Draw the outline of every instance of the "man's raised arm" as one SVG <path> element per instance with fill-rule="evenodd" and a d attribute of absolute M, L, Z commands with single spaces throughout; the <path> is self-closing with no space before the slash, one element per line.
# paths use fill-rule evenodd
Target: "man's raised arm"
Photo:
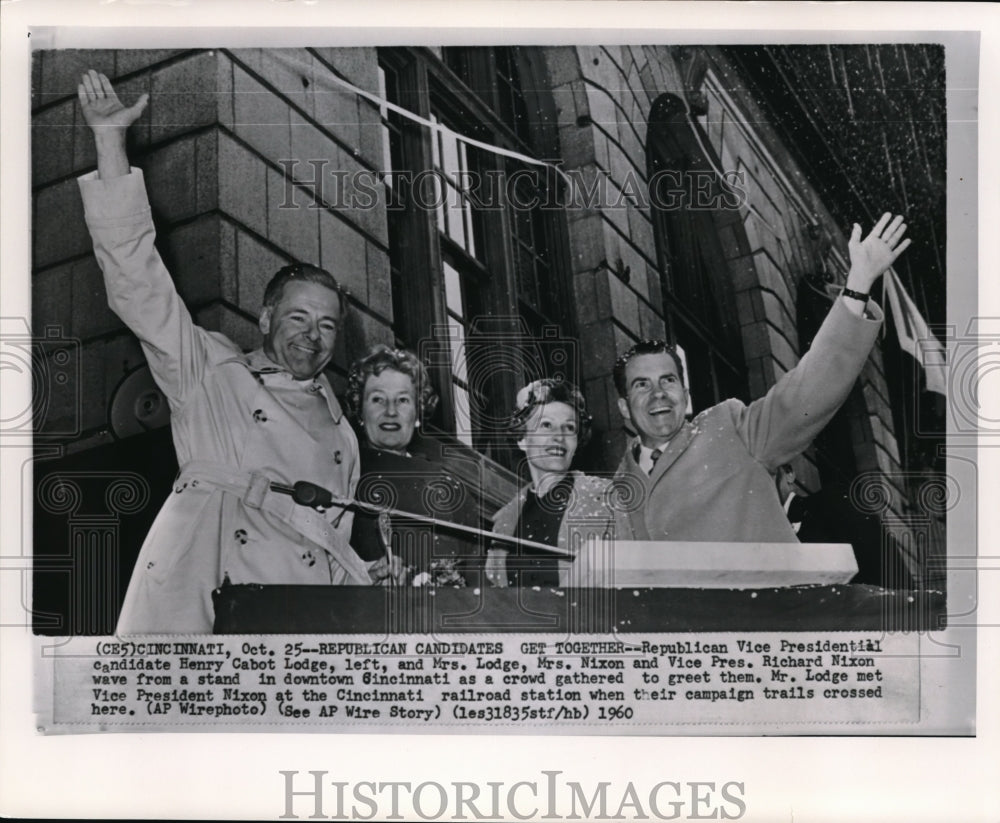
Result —
<path fill-rule="evenodd" d="M 236 350 L 231 344 L 215 346 L 209 335 L 196 327 L 156 249 L 155 232 L 141 171 L 131 172 L 126 150 L 126 130 L 143 113 L 149 98 L 144 94 L 130 107 L 123 106 L 107 77 L 91 69 L 82 77 L 77 89 L 82 116 L 94 135 L 98 166 L 96 175 L 88 174 L 79 180 L 87 225 L 93 241 L 95 256 L 103 273 L 109 306 L 139 339 L 154 377 L 176 412 L 202 378 L 209 345 L 229 356 Z"/>
<path fill-rule="evenodd" d="M 902 216 L 885 213 L 863 240 L 861 227 L 855 224 L 848 244 L 851 266 L 842 297 L 836 300 L 809 349 L 795 367 L 781 377 L 765 396 L 745 407 L 733 408 L 742 437 L 752 455 L 771 470 L 803 451 L 827 424 L 846 399 L 869 355 L 881 323 L 881 313 L 873 306 L 875 320 L 863 319 L 872 286 L 910 244 L 903 236 L 907 228 Z"/>
<path fill-rule="evenodd" d="M 81 79 L 78 89 L 78 97 L 85 122 L 92 130 L 94 135 L 99 179 L 105 180 L 128 175 L 130 168 L 126 152 L 126 130 L 142 113 L 148 102 L 148 95 L 144 94 L 130 107 L 125 107 L 119 100 L 108 78 L 91 69 Z"/>

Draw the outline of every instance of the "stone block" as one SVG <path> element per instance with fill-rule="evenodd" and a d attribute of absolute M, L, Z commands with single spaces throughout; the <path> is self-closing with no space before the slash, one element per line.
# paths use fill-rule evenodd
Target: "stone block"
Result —
<path fill-rule="evenodd" d="M 167 222 L 175 222 L 195 215 L 197 211 L 196 156 L 194 135 L 168 144 L 157 149 L 146 158 L 144 170 L 150 202 L 154 215 Z"/>
<path fill-rule="evenodd" d="M 280 96 L 312 117 L 314 110 L 314 103 L 316 88 L 313 55 L 305 49 L 287 48 L 261 49 L 258 71 L 265 83 L 277 91 Z"/>
<path fill-rule="evenodd" d="M 244 231 L 238 229 L 236 235 L 238 287 L 237 303 L 238 307 L 256 317 L 262 306 L 264 291 L 267 284 L 278 269 L 287 264 L 289 260 Z"/>
<path fill-rule="evenodd" d="M 620 187 L 632 178 L 636 177 L 636 169 L 626 155 L 621 146 L 616 143 L 609 141 L 608 150 L 610 166 L 610 175 L 612 180 Z M 629 183 L 630 187 L 634 184 Z"/>
<path fill-rule="evenodd" d="M 577 169 L 593 163 L 595 158 L 594 139 L 595 128 L 588 125 L 579 126 L 574 122 L 559 127 L 558 135 L 559 143 L 562 158 L 565 169 Z"/>
<path fill-rule="evenodd" d="M 377 50 L 372 47 L 351 47 L 349 48 L 321 48 L 314 51 L 335 69 L 334 70 L 352 84 L 369 92 L 378 93 L 378 65 Z M 317 65 L 317 73 L 321 69 Z"/>
<path fill-rule="evenodd" d="M 649 293 L 649 304 L 658 312 L 663 310 L 663 281 L 660 275 L 660 270 L 647 262 L 646 265 L 646 287 Z"/>
<path fill-rule="evenodd" d="M 31 107 L 33 112 L 42 103 L 42 52 L 34 52 L 31 57 Z"/>
<path fill-rule="evenodd" d="M 737 314 L 740 325 L 747 325 L 763 319 L 763 309 L 759 289 L 749 289 L 736 293 Z"/>
<path fill-rule="evenodd" d="M 219 331 L 232 341 L 244 351 L 250 351 L 259 347 L 263 341 L 256 318 L 252 319 L 228 306 L 216 305 L 201 308 L 196 315 L 196 322 L 205 328 Z"/>
<path fill-rule="evenodd" d="M 616 276 L 610 275 L 607 280 L 609 286 L 613 318 L 636 336 L 640 336 L 639 305 L 636 294 Z"/>
<path fill-rule="evenodd" d="M 261 159 L 225 134 L 220 134 L 218 142 L 218 161 L 219 167 L 218 190 L 218 203 L 221 210 L 257 233 L 267 235 L 266 165 Z"/>
<path fill-rule="evenodd" d="M 205 133 L 199 134 L 195 139 L 196 190 L 195 195 L 195 208 L 198 213 L 216 209 L 218 205 L 219 182 L 218 147 L 220 132 L 217 128 Z"/>
<path fill-rule="evenodd" d="M 891 408 L 887 400 L 879 394 L 875 388 L 870 382 L 864 381 L 861 385 L 866 407 L 868 410 L 869 414 L 877 415 L 891 431 L 894 427 Z"/>
<path fill-rule="evenodd" d="M 763 358 L 761 361 L 761 366 L 763 373 L 765 382 L 768 388 L 774 385 L 782 375 L 786 373 L 786 369 L 776 360 L 772 358 Z"/>
<path fill-rule="evenodd" d="M 359 103 L 358 96 L 333 80 L 334 74 L 320 65 L 317 69 L 316 82 L 312 97 L 315 121 L 353 151 L 357 151 L 361 142 L 359 122 L 359 105 L 369 112 L 374 108 L 368 103 Z M 381 148 L 377 159 L 381 162 Z"/>
<path fill-rule="evenodd" d="M 235 129 L 235 101 L 234 78 L 234 64 L 227 54 L 220 52 L 217 58 L 217 117 L 220 124 L 231 130 Z"/>
<path fill-rule="evenodd" d="M 719 228 L 718 235 L 724 257 L 728 260 L 735 260 L 749 254 L 750 250 L 746 241 L 745 235 L 739 222 L 733 222 L 728 225 L 724 225 Z"/>
<path fill-rule="evenodd" d="M 602 360 L 596 361 L 605 368 L 612 368 L 619 355 L 629 349 L 639 339 L 638 334 L 629 329 L 626 329 L 616 324 L 612 324 L 612 331 L 615 343 L 615 356 L 610 360 Z"/>
<path fill-rule="evenodd" d="M 368 353 L 372 347 L 378 344 L 393 345 L 394 337 L 391 327 L 382 320 L 360 310 L 355 306 L 349 306 L 346 314 L 342 317 L 341 324 L 342 328 L 338 336 L 333 362 L 335 367 L 345 374 L 351 363 Z"/>
<path fill-rule="evenodd" d="M 579 50 L 572 46 L 561 46 L 544 49 L 544 57 L 551 85 L 555 88 L 578 79 L 581 75 L 580 58 Z"/>
<path fill-rule="evenodd" d="M 747 208 L 743 215 L 743 225 L 751 253 L 755 253 L 762 248 L 759 229 L 758 230 L 759 221 L 756 215 Z"/>
<path fill-rule="evenodd" d="M 572 256 L 572 270 L 576 273 L 595 270 L 602 259 L 606 259 L 608 255 L 605 245 L 605 238 L 602 228 L 603 220 L 595 212 L 578 220 L 571 220 L 568 225 L 569 235 L 569 244 Z"/>
<path fill-rule="evenodd" d="M 644 303 L 639 303 L 640 321 L 640 333 L 643 338 L 650 339 L 664 339 L 666 334 L 666 329 L 664 319 L 648 305 Z"/>
<path fill-rule="evenodd" d="M 602 78 L 601 69 L 601 60 L 606 56 L 600 46 L 583 45 L 577 47 L 579 58 L 580 71 L 585 78 L 597 81 L 599 82 Z"/>
<path fill-rule="evenodd" d="M 164 257 L 181 297 L 189 307 L 220 298 L 223 292 L 220 271 L 220 217 L 215 214 L 201 216 L 195 220 L 173 228 L 165 239 Z"/>
<path fill-rule="evenodd" d="M 384 134 L 378 110 L 374 105 L 360 98 L 358 102 L 358 149 L 355 156 L 363 165 L 382 171 L 388 171 L 391 167 L 385 145 L 387 138 Z"/>
<path fill-rule="evenodd" d="M 227 220 L 219 219 L 219 289 L 222 299 L 228 303 L 237 304 L 238 295 L 237 250 L 236 244 L 237 228 Z"/>
<path fill-rule="evenodd" d="M 789 340 L 795 349 L 799 349 L 798 335 L 794 312 L 794 306 L 790 307 L 782 302 L 771 292 L 764 290 L 753 292 L 759 295 L 763 308 L 763 316 L 767 318 L 771 324 L 780 329 Z"/>
<path fill-rule="evenodd" d="M 74 263 L 67 263 L 33 273 L 31 283 L 31 329 L 38 335 L 48 326 L 59 326 L 65 336 L 80 336 L 72 324 L 72 295 L 73 271 Z"/>
<path fill-rule="evenodd" d="M 630 207 L 627 199 L 619 187 L 614 181 L 608 180 L 605 190 L 608 195 L 601 211 L 607 222 L 614 226 L 622 237 L 627 237 L 629 232 L 628 219 L 628 211 Z"/>
<path fill-rule="evenodd" d="M 236 134 L 261 154 L 272 161 L 277 162 L 290 156 L 290 141 L 289 108 L 287 103 L 271 91 L 263 86 L 238 65 L 234 67 L 234 129 Z"/>
<path fill-rule="evenodd" d="M 887 454 L 891 456 L 894 462 L 898 465 L 900 461 L 898 447 L 896 439 L 891 428 L 887 426 L 879 416 L 875 415 L 869 415 L 869 419 L 873 435 L 875 441 Z"/>
<path fill-rule="evenodd" d="M 607 381 L 604 376 L 593 379 L 589 379 L 584 382 L 583 389 L 587 405 L 587 410 L 592 417 L 592 424 L 595 429 L 606 430 L 612 427 L 612 412 L 606 387 Z"/>
<path fill-rule="evenodd" d="M 606 88 L 587 83 L 584 87 L 586 94 L 591 121 L 605 132 L 616 139 L 618 134 L 618 122 L 622 116 L 610 91 Z"/>
<path fill-rule="evenodd" d="M 393 318 L 393 307 L 390 262 L 387 252 L 370 242 L 366 242 L 366 272 L 368 284 L 367 304 L 369 309 L 391 325 Z"/>
<path fill-rule="evenodd" d="M 591 271 L 581 271 L 573 276 L 572 284 L 577 323 L 580 326 L 592 324 L 600 318 L 597 307 L 597 296 L 595 284 L 595 274 Z"/>
<path fill-rule="evenodd" d="M 71 257 L 92 252 L 92 244 L 84 221 L 82 201 L 76 179 L 70 178 L 38 190 L 34 198 L 36 216 L 32 236 L 32 269 L 38 269 Z"/>
<path fill-rule="evenodd" d="M 333 173 L 339 165 L 340 149 L 332 138 L 293 110 L 291 114 L 291 143 L 290 162 L 282 164 L 293 179 L 300 183 L 308 190 L 325 202 L 335 205 L 342 204 L 342 188 Z"/>
<path fill-rule="evenodd" d="M 761 279 L 758 274 L 753 255 L 730 261 L 728 266 L 733 287 L 736 292 L 761 287 Z"/>
<path fill-rule="evenodd" d="M 32 186 L 38 186 L 59 177 L 72 173 L 74 169 L 74 152 L 73 147 L 75 134 L 74 119 L 76 104 L 75 100 L 70 100 L 32 115 L 31 146 Z"/>
<path fill-rule="evenodd" d="M 359 300 L 367 300 L 368 288 L 366 273 L 367 269 L 366 242 L 364 236 L 358 232 L 356 228 L 338 216 L 324 209 L 319 212 L 320 265 L 331 273 L 341 285 Z"/>
<path fill-rule="evenodd" d="M 218 121 L 218 107 L 217 91 L 218 81 L 217 58 L 213 52 L 198 52 L 180 61 L 156 69 L 152 74 L 150 108 L 151 125 L 150 140 L 155 143 L 165 139 Z"/>
<path fill-rule="evenodd" d="M 388 246 L 388 230 L 384 187 L 373 172 L 364 168 L 355 160 L 342 151 L 338 151 L 338 168 L 342 173 L 344 206 L 340 211 L 349 220 L 366 232 L 377 242 L 384 246 Z"/>
<path fill-rule="evenodd" d="M 630 239 L 623 239 L 619 246 L 620 254 L 623 266 L 627 271 L 622 278 L 629 288 L 635 292 L 641 300 L 649 302 L 648 284 L 645 274 L 646 261 L 635 248 Z"/>
<path fill-rule="evenodd" d="M 581 326 L 580 333 L 585 374 L 590 368 L 606 369 L 609 364 L 613 364 L 617 356 L 617 350 L 616 331 L 611 323 L 604 322 Z"/>
<path fill-rule="evenodd" d="M 611 173 L 610 143 L 606 135 L 598 129 L 590 129 L 593 140 L 594 154 L 594 161 L 599 168 L 608 173 Z"/>
<path fill-rule="evenodd" d="M 183 53 L 183 49 L 120 49 L 115 52 L 115 66 L 116 76 L 120 77 L 149 68 L 173 58 Z"/>
<path fill-rule="evenodd" d="M 599 320 L 608 320 L 614 318 L 614 311 L 612 302 L 610 281 L 618 278 L 604 267 L 594 271 L 594 291 L 596 299 L 596 312 Z"/>
<path fill-rule="evenodd" d="M 747 370 L 748 388 L 751 398 L 755 399 L 764 396 L 772 384 L 768 379 L 764 371 L 762 358 L 758 357 L 751 357 L 747 354 Z M 746 346 L 744 342 L 744 349 L 746 353 Z"/>
<path fill-rule="evenodd" d="M 581 117 L 587 117 L 591 115 L 586 90 L 581 80 L 577 79 L 552 89 L 551 94 L 556 110 L 556 126 L 560 128 L 564 126 L 575 126 Z"/>
<path fill-rule="evenodd" d="M 58 49 L 41 51 L 41 86 L 38 104 L 43 105 L 61 97 L 69 97 L 76 98 L 78 85 L 83 74 L 92 69 L 104 74 L 113 80 L 115 76 L 115 54 L 113 50 L 99 49 Z"/>
<path fill-rule="evenodd" d="M 652 221 L 647 210 L 640 208 L 632 208 L 628 210 L 629 232 L 631 242 L 638 252 L 649 260 L 656 260 L 657 256 L 655 239 Z"/>
<path fill-rule="evenodd" d="M 653 71 L 648 62 L 642 66 L 639 72 L 642 85 L 649 101 L 653 101 L 659 95 L 660 91 L 655 77 Z"/>
<path fill-rule="evenodd" d="M 573 182 L 571 190 L 567 192 L 566 200 L 567 204 L 566 209 L 567 219 L 571 224 L 575 221 L 583 219 L 593 219 L 599 215 L 601 206 L 608 198 L 608 176 L 606 172 L 598 167 L 592 161 L 581 167 L 574 169 L 571 178 Z"/>
<path fill-rule="evenodd" d="M 266 174 L 268 190 L 267 202 L 268 210 L 268 239 L 295 260 L 312 263 L 318 263 L 319 259 L 318 215 L 321 210 L 314 203 L 303 198 L 290 201 L 285 195 L 286 181 L 280 173 L 268 167 Z"/>
<path fill-rule="evenodd" d="M 757 358 L 770 357 L 770 344 L 766 322 L 762 321 L 743 326 L 741 331 L 743 344 L 744 354 L 748 361 Z"/>
<path fill-rule="evenodd" d="M 794 306 L 787 284 L 780 270 L 770 255 L 764 249 L 753 254 L 754 266 L 758 274 L 761 287 L 773 292 L 780 302 L 787 306 Z"/>
<path fill-rule="evenodd" d="M 784 371 L 790 371 L 798 362 L 799 358 L 796 352 L 788 340 L 776 329 L 768 323 L 767 327 L 768 341 L 770 356 L 779 363 Z"/>

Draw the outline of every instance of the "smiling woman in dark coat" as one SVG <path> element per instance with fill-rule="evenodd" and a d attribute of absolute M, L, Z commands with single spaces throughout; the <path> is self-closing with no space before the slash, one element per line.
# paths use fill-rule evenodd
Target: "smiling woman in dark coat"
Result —
<path fill-rule="evenodd" d="M 478 501 L 470 488 L 449 472 L 438 457 L 439 447 L 431 438 L 416 436 L 423 420 L 431 416 L 438 400 L 424 365 L 413 352 L 379 346 L 351 366 L 348 380 L 347 403 L 363 434 L 360 456 L 361 474 L 355 497 L 360 501 L 469 526 L 479 526 Z M 403 562 L 404 574 L 396 577 L 404 582 L 461 586 L 474 583 L 473 574 L 481 565 L 481 552 L 476 538 L 441 526 L 431 526 L 395 517 L 391 519 L 391 552 Z M 358 511 L 355 516 L 351 545 L 362 559 L 371 561 L 386 557 L 385 539 L 380 533 L 377 515 Z"/>

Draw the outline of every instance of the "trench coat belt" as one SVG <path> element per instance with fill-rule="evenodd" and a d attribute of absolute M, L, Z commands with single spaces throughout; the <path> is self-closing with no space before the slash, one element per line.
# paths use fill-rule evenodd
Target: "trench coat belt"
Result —
<path fill-rule="evenodd" d="M 334 526 L 316 511 L 296 504 L 290 496 L 273 492 L 270 487 L 271 479 L 264 472 L 242 470 L 209 461 L 191 461 L 180 468 L 177 484 L 205 483 L 238 496 L 246 507 L 264 511 L 280 519 L 290 527 L 340 559 L 341 550 L 347 549 L 347 554 L 356 556 L 337 535 Z"/>

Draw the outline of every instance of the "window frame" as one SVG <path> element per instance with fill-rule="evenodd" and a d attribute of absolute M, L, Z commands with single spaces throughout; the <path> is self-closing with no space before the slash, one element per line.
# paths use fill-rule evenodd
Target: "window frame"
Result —
<path fill-rule="evenodd" d="M 475 289 L 478 317 L 503 320 L 490 324 L 491 333 L 523 338 L 528 316 L 534 335 L 555 324 L 564 336 L 574 336 L 577 325 L 568 277 L 569 245 L 565 214 L 561 209 L 546 210 L 544 243 L 550 288 L 555 286 L 556 294 L 548 303 L 561 312 L 555 317 L 544 317 L 533 305 L 523 305 L 514 257 L 516 242 L 509 207 L 476 210 L 481 224 L 474 257 L 440 229 L 433 210 L 421 209 L 405 191 L 395 202 L 389 216 L 394 315 L 392 328 L 398 344 L 417 350 L 433 329 L 443 338 L 430 343 L 431 352 L 448 345 L 448 322 L 454 318 L 447 305 L 445 264 L 452 266 Z M 377 49 L 379 66 L 394 75 L 397 104 L 430 121 L 436 117 L 461 134 L 511 150 L 539 157 L 493 111 L 497 90 L 494 82 L 487 89 L 492 99 L 484 100 L 467 86 L 439 55 L 429 48 L 385 47 Z M 498 427 L 499 419 L 514 405 L 516 393 L 527 377 L 519 373 L 515 379 L 492 379 L 489 393 L 492 427 L 471 448 L 488 459 L 509 467 L 512 463 L 511 446 Z M 424 126 L 390 113 L 400 144 L 394 160 L 415 175 L 433 169 L 432 132 Z M 435 436 L 456 440 L 459 417 L 448 358 L 440 356 L 425 358 L 441 397 L 436 416 L 426 426 Z M 469 147 L 470 157 L 475 150 L 477 169 L 507 183 L 507 158 Z M 495 78 L 495 64 L 490 47 L 482 47 L 473 57 L 478 71 Z M 544 175 L 544 185 L 554 185 L 554 175 Z M 405 272 L 393 264 L 405 258 Z"/>

